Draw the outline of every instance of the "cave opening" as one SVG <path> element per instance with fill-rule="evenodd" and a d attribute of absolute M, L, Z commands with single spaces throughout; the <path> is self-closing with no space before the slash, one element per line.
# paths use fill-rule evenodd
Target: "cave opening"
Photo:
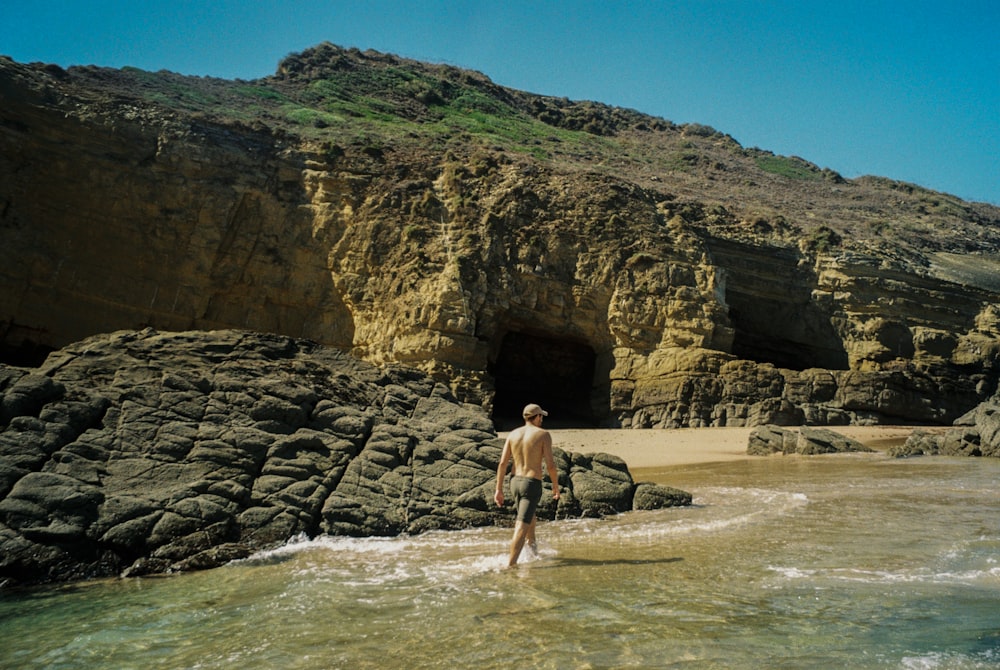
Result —
<path fill-rule="evenodd" d="M 33 337 L 38 334 L 44 334 L 45 331 L 22 326 L 11 320 L 6 322 L 0 322 L 0 363 L 20 367 L 36 368 L 41 366 L 49 354 L 55 351 L 55 347 L 40 343 L 41 338 Z"/>
<path fill-rule="evenodd" d="M 597 356 L 593 348 L 587 344 L 576 340 L 511 331 L 503 336 L 495 361 L 489 365 L 487 371 L 494 377 L 495 389 L 492 417 L 497 430 L 510 430 L 524 423 L 520 413 L 527 403 L 538 403 L 550 413 L 545 422 L 548 426 L 587 428 L 597 427 L 601 419 L 593 405 Z"/>
<path fill-rule="evenodd" d="M 849 357 L 834 314 L 833 306 L 822 292 L 816 293 L 818 279 L 814 265 L 804 263 L 801 255 L 796 249 L 768 249 L 765 257 L 761 248 L 713 237 L 708 240 L 713 259 L 719 269 L 733 337 L 731 353 L 742 359 L 772 364 L 776 367 L 797 370 L 816 368 L 835 370 L 849 370 Z"/>
<path fill-rule="evenodd" d="M 730 305 L 729 316 L 734 329 L 732 353 L 740 358 L 794 370 L 821 368 L 836 370 L 848 369 L 848 357 L 842 341 L 834 329 L 828 317 L 806 300 L 766 300 L 758 296 L 749 298 L 727 291 L 727 300 Z"/>

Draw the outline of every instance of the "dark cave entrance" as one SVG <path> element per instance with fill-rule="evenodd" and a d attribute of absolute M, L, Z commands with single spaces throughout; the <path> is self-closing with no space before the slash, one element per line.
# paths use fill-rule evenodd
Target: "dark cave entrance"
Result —
<path fill-rule="evenodd" d="M 486 370 L 493 375 L 495 383 L 493 421 L 498 430 L 509 430 L 523 424 L 521 412 L 525 405 L 532 402 L 537 403 L 550 412 L 545 423 L 550 426 L 567 427 L 596 427 L 603 417 L 596 415 L 593 402 L 597 356 L 593 348 L 584 342 L 511 331 L 504 335 L 495 361 Z"/>
<path fill-rule="evenodd" d="M 733 334 L 731 353 L 740 358 L 794 370 L 817 368 L 836 370 L 849 370 L 848 355 L 829 302 L 813 292 L 818 283 L 817 271 L 794 249 L 765 249 L 709 236 L 707 242 L 713 258 L 724 279 L 725 301 Z"/>
<path fill-rule="evenodd" d="M 23 326 L 11 320 L 4 322 L 0 322 L 0 363 L 14 366 L 35 368 L 40 367 L 51 352 L 55 351 L 55 347 L 41 343 L 49 333 L 43 329 L 32 328 Z"/>
<path fill-rule="evenodd" d="M 714 258 L 725 275 L 725 300 L 733 332 L 732 353 L 739 358 L 793 370 L 816 368 L 843 370 L 849 368 L 848 356 L 842 339 L 833 320 L 830 306 L 814 295 L 817 279 L 813 270 L 801 264 L 801 258 L 797 252 L 787 250 L 770 252 L 765 259 L 759 250 L 715 240 L 711 247 Z"/>
<path fill-rule="evenodd" d="M 757 295 L 749 298 L 727 290 L 726 300 L 730 305 L 729 316 L 734 329 L 732 353 L 740 358 L 794 370 L 821 368 L 836 370 L 849 369 L 847 354 L 839 337 L 827 316 L 805 299 L 766 300 Z"/>

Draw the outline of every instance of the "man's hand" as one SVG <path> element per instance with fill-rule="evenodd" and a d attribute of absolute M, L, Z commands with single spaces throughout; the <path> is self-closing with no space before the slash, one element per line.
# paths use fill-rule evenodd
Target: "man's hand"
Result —
<path fill-rule="evenodd" d="M 497 506 L 502 507 L 504 503 L 504 496 L 502 490 L 497 490 L 494 496 L 494 500 Z"/>
<path fill-rule="evenodd" d="M 559 499 L 560 501 L 560 491 L 558 490 L 554 490 L 553 493 L 553 499 L 558 501 Z"/>

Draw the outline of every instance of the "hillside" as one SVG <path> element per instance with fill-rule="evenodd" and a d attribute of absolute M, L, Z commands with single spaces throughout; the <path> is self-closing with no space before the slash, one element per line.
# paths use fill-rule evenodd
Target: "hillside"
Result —
<path fill-rule="evenodd" d="M 282 135 L 288 143 L 311 143 L 320 154 L 358 149 L 373 156 L 390 154 L 403 164 L 422 154 L 451 152 L 456 158 L 468 158 L 478 151 L 509 152 L 566 173 L 593 172 L 625 179 L 676 204 L 677 208 L 715 234 L 743 239 L 762 237 L 781 243 L 875 249 L 887 254 L 944 252 L 996 254 L 1000 244 L 1000 209 L 884 177 L 869 176 L 851 180 L 794 156 L 780 156 L 759 148 L 745 148 L 724 132 L 699 124 L 678 125 L 664 119 L 595 102 L 575 101 L 502 88 L 481 73 L 414 61 L 372 51 L 344 50 L 328 43 L 283 59 L 275 76 L 249 81 L 231 81 L 140 70 L 45 66 L 40 68 L 83 93 L 93 114 L 118 110 L 137 119 L 148 117 L 226 129 Z"/>
<path fill-rule="evenodd" d="M 509 412 L 529 387 L 585 422 L 615 425 L 733 425 L 767 422 L 951 421 L 994 391 L 1000 345 L 1000 209 L 882 177 L 847 178 L 803 160 L 743 146 L 723 132 L 594 102 L 573 101 L 503 88 L 476 72 L 324 44 L 284 59 L 270 78 L 231 81 L 136 70 L 0 62 L 0 287 L 0 333 L 8 355 L 58 347 L 93 334 L 121 328 L 243 328 L 315 339 L 375 363 L 398 362 L 418 367 L 449 383 L 460 398 Z"/>

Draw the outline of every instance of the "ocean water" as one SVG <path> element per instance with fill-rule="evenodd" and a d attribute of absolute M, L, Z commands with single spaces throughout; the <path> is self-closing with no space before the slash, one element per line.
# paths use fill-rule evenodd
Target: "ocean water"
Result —
<path fill-rule="evenodd" d="M 611 519 L 561 519 L 539 525 L 539 552 L 514 569 L 503 568 L 511 530 L 494 528 L 389 539 L 324 538 L 298 541 L 216 570 L 198 573 L 0 592 L 0 668 L 96 669 L 353 668 L 1000 668 L 1000 460 L 939 457 L 895 460 L 878 454 L 771 458 L 634 472 L 637 479 L 676 486 L 694 493 L 693 507 L 625 514 Z"/>

